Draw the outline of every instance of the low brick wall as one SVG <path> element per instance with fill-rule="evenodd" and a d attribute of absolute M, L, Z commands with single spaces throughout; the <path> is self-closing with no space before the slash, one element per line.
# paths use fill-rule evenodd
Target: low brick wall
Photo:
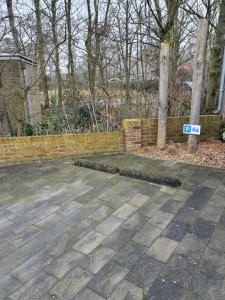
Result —
<path fill-rule="evenodd" d="M 128 119 L 123 121 L 123 125 L 125 133 L 125 139 L 126 149 L 128 152 L 137 150 L 144 146 L 147 146 L 152 144 L 156 144 L 157 138 L 158 122 L 158 118 L 153 118 L 149 119 Z M 189 117 L 169 117 L 167 125 L 167 141 L 178 142 L 183 142 L 187 141 L 187 136 L 183 134 L 183 124 L 189 123 Z M 210 137 L 218 137 L 219 125 L 221 121 L 221 115 L 202 115 L 200 118 L 201 130 L 201 134 L 200 139 L 204 140 Z"/>
<path fill-rule="evenodd" d="M 128 152 L 139 150 L 141 147 L 150 145 L 156 143 L 157 135 L 157 119 L 128 119 L 123 121 L 123 129 L 122 131 L 94 133 L 57 135 L 22 137 L 8 137 L 0 138 L 0 164 L 2 164 L 45 159 L 50 159 L 60 157 L 101 153 L 107 153 L 122 152 L 125 150 Z M 179 118 L 168 118 L 168 124 L 167 131 L 168 141 L 179 142 L 187 141 L 187 136 L 183 135 L 182 128 L 184 123 L 188 123 L 189 119 L 188 117 L 181 117 Z M 218 132 L 219 124 L 221 120 L 221 116 L 214 115 L 212 116 L 201 116 L 201 123 L 202 127 L 201 138 L 203 140 L 209 137 L 218 137 Z"/>
<path fill-rule="evenodd" d="M 124 151 L 124 136 L 123 131 L 116 131 L 114 132 L 108 132 L 77 134 L 56 135 L 23 137 L 10 137 L 0 138 L 0 164 L 4 164 L 16 162 L 28 161 L 70 156 L 82 154 L 108 153 L 115 152 L 120 152 Z"/>

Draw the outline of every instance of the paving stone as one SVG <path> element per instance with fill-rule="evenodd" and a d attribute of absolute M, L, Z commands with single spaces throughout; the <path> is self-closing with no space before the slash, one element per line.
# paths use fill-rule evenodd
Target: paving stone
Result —
<path fill-rule="evenodd" d="M 216 207 L 208 205 L 207 206 L 203 208 L 203 209 L 200 213 L 200 217 L 206 220 L 210 221 L 218 223 L 217 222 L 219 221 L 221 214 L 221 208 Z"/>
<path fill-rule="evenodd" d="M 225 213 L 221 214 L 221 215 L 219 219 L 219 221 L 216 227 L 216 229 L 223 230 L 225 231 Z"/>
<path fill-rule="evenodd" d="M 186 205 L 188 207 L 193 208 L 199 210 L 203 209 L 206 205 L 209 199 L 212 195 L 214 193 L 215 189 L 210 188 L 206 187 L 197 187 L 193 193 L 193 195 L 187 200 Z"/>
<path fill-rule="evenodd" d="M 13 251 L 15 251 L 16 248 L 11 245 L 7 242 L 2 242 L 0 245 L 0 259 L 5 257 L 6 256 L 10 255 Z"/>
<path fill-rule="evenodd" d="M 95 274 L 99 272 L 102 268 L 103 266 L 107 264 L 110 259 L 112 258 L 115 253 L 115 251 L 109 248 L 100 246 L 87 256 L 82 259 L 79 263 L 82 268 L 89 271 L 90 272 Z"/>
<path fill-rule="evenodd" d="M 126 244 L 131 240 L 134 234 L 133 231 L 129 231 L 119 227 L 117 230 L 116 230 L 111 234 L 103 241 L 102 245 L 110 248 L 116 251 L 118 251 Z"/>
<path fill-rule="evenodd" d="M 129 269 L 131 269 L 136 262 L 140 259 L 147 249 L 146 247 L 140 244 L 133 242 L 135 241 L 131 241 L 125 245 L 113 258 L 113 260 L 117 262 L 119 264 L 124 266 Z"/>
<path fill-rule="evenodd" d="M 121 225 L 121 227 L 129 231 L 136 232 L 138 231 L 147 223 L 148 219 L 148 218 L 140 214 L 136 213 L 134 213 L 126 222 Z"/>
<path fill-rule="evenodd" d="M 187 233 L 184 238 L 181 242 L 176 249 L 176 252 L 192 258 L 197 260 L 201 259 L 202 255 L 203 255 L 208 243 L 208 241 L 204 239 L 200 239 L 188 233 Z"/>
<path fill-rule="evenodd" d="M 113 189 L 111 188 L 104 192 L 99 195 L 98 198 L 107 202 L 113 199 L 114 198 L 120 197 L 119 196 L 118 192 L 117 192 Z"/>
<path fill-rule="evenodd" d="M 134 206 L 141 207 L 149 200 L 149 196 L 141 194 L 142 193 L 138 193 L 129 200 L 129 204 L 130 204 Z"/>
<path fill-rule="evenodd" d="M 14 269 L 18 266 L 12 261 L 6 257 L 0 260 L 0 279 L 4 277 L 4 276 L 8 274 Z"/>
<path fill-rule="evenodd" d="M 113 293 L 108 299 L 111 300 L 143 300 L 143 290 L 128 281 L 124 280 L 116 289 Z"/>
<path fill-rule="evenodd" d="M 76 243 L 74 244 L 73 248 L 85 254 L 89 254 L 91 252 L 102 243 L 105 238 L 105 236 L 100 233 L 93 230 L 94 231 L 89 232 L 86 236 Z"/>
<path fill-rule="evenodd" d="M 6 229 L 12 225 L 13 225 L 13 222 L 10 221 L 6 218 L 0 218 L 0 230 Z"/>
<path fill-rule="evenodd" d="M 50 215 L 58 210 L 59 210 L 60 207 L 58 206 L 46 206 L 48 207 L 44 207 L 39 209 L 32 213 L 34 216 L 39 218 L 42 219 Z"/>
<path fill-rule="evenodd" d="M 151 197 L 155 195 L 160 189 L 160 187 L 159 186 L 154 184 L 141 181 L 137 181 L 135 185 L 136 189 L 137 187 L 138 193 L 140 193 L 149 197 Z"/>
<path fill-rule="evenodd" d="M 192 258 L 193 257 L 185 256 L 180 254 L 174 253 L 174 254 L 171 258 L 167 264 L 167 268 L 165 271 L 167 277 L 170 277 L 170 279 L 176 282 L 181 286 L 184 288 L 189 288 L 189 287 L 192 283 L 192 274 L 194 274 L 198 268 L 198 261 Z"/>
<path fill-rule="evenodd" d="M 111 261 L 106 265 L 101 270 L 88 284 L 88 287 L 97 293 L 103 296 L 104 297 L 109 297 L 114 290 L 124 278 L 128 272 L 128 269 L 122 267 L 116 263 Z"/>
<path fill-rule="evenodd" d="M 197 237 L 202 238 L 210 238 L 212 234 L 215 229 L 215 227 L 216 223 L 209 221 L 207 221 L 201 218 L 197 218 L 194 223 L 190 228 L 190 233 L 191 233 Z"/>
<path fill-rule="evenodd" d="M 15 300 L 22 300 L 20 299 L 26 300 L 37 299 L 41 299 L 42 295 L 43 295 L 56 283 L 57 279 L 52 276 L 45 273 L 46 272 L 41 272 L 28 281 L 28 282 L 9 296 L 10 299 Z"/>
<path fill-rule="evenodd" d="M 62 207 L 59 212 L 61 214 L 67 216 L 81 208 L 83 205 L 75 201 L 73 201 L 68 204 Z"/>
<path fill-rule="evenodd" d="M 172 255 L 178 244 L 179 243 L 171 239 L 163 237 L 160 237 L 154 242 L 147 252 L 147 254 L 155 259 L 165 263 L 169 260 L 170 256 Z"/>
<path fill-rule="evenodd" d="M 218 179 L 216 178 L 211 176 L 207 176 L 205 180 L 203 181 L 202 185 L 206 187 L 213 188 L 214 188 L 220 184 L 221 180 L 222 179 Z"/>
<path fill-rule="evenodd" d="M 183 202 L 171 199 L 167 201 L 160 209 L 161 211 L 172 214 L 176 214 L 183 206 L 184 205 Z"/>
<path fill-rule="evenodd" d="M 78 238 L 75 236 L 66 233 L 59 237 L 52 242 L 48 244 L 48 245 L 45 249 L 45 253 L 54 258 L 56 258 L 63 254 L 65 252 L 71 250 L 73 245 L 78 241 Z"/>
<path fill-rule="evenodd" d="M 114 209 L 116 209 L 120 208 L 123 204 L 127 203 L 129 199 L 128 197 L 124 197 L 120 195 L 117 196 L 109 201 L 107 203 L 108 206 Z"/>
<path fill-rule="evenodd" d="M 49 291 L 49 293 L 53 298 L 60 299 L 70 299 L 73 297 L 91 280 L 92 276 L 90 273 L 84 270 L 79 267 L 76 267 L 76 268 L 67 274 L 61 281 L 57 282 L 55 286 Z"/>
<path fill-rule="evenodd" d="M 64 234 L 67 228 L 67 226 L 65 224 L 59 223 L 60 224 L 56 224 L 47 230 L 43 231 L 42 233 L 38 235 L 38 239 L 39 239 L 45 242 L 49 243 L 53 241 Z"/>
<path fill-rule="evenodd" d="M 210 277 L 216 280 L 222 280 L 225 276 L 225 254 L 209 248 L 207 248 L 201 260 L 199 267 L 200 267 L 200 271 L 209 277 Z"/>
<path fill-rule="evenodd" d="M 174 194 L 172 198 L 175 200 L 184 202 L 193 194 L 191 193 L 193 192 L 182 189 L 178 189 L 180 190 L 177 190 L 175 194 Z"/>
<path fill-rule="evenodd" d="M 42 253 L 40 254 L 35 255 L 29 259 L 21 265 L 15 269 L 11 272 L 12 276 L 14 276 L 19 282 L 24 283 L 25 283 L 32 277 L 42 270 L 45 266 L 49 264 L 53 259 L 48 256 L 45 254 Z"/>
<path fill-rule="evenodd" d="M 19 248 L 18 248 L 9 255 L 9 259 L 13 261 L 18 264 L 21 264 L 34 255 L 45 248 L 46 247 L 46 243 L 35 239 L 29 242 L 25 245 Z"/>
<path fill-rule="evenodd" d="M 142 244 L 146 246 L 150 246 L 157 237 L 161 234 L 162 230 L 162 229 L 155 227 L 154 226 L 150 224 L 147 224 L 143 226 L 140 231 L 136 233 L 132 239 L 134 241 L 138 243 Z"/>
<path fill-rule="evenodd" d="M 109 235 L 110 234 L 118 228 L 124 221 L 121 219 L 111 215 L 96 227 L 96 230 L 101 233 L 105 235 Z"/>
<path fill-rule="evenodd" d="M 163 191 L 158 191 L 158 192 L 154 194 L 151 198 L 152 201 L 157 204 L 161 206 L 166 203 L 170 198 L 171 200 L 171 195 L 167 193 L 161 192 Z"/>
<path fill-rule="evenodd" d="M 16 279 L 9 275 L 8 275 L 4 277 L 0 280 L 0 300 L 4 300 L 8 296 L 14 292 L 21 287 L 21 283 L 19 283 Z"/>
<path fill-rule="evenodd" d="M 223 209 L 225 208 L 224 193 L 224 191 L 222 195 L 219 193 L 215 192 L 208 203 L 209 205 L 219 208 Z"/>
<path fill-rule="evenodd" d="M 44 229 L 46 230 L 50 228 L 60 222 L 62 222 L 63 218 L 63 216 L 56 212 L 57 213 L 54 213 L 42 219 L 37 221 L 34 223 L 33 224 L 38 227 L 40 227 L 43 231 Z"/>
<path fill-rule="evenodd" d="M 170 222 L 173 218 L 175 216 L 172 214 L 166 213 L 159 210 L 160 211 L 157 211 L 149 221 L 149 223 L 155 227 L 157 227 L 161 229 L 165 229 Z"/>
<path fill-rule="evenodd" d="M 150 218 L 159 210 L 162 205 L 162 204 L 155 203 L 151 201 L 149 201 L 143 205 L 139 210 L 138 212 L 143 215 Z"/>
<path fill-rule="evenodd" d="M 216 229 L 213 233 L 211 239 L 210 244 L 209 242 L 209 247 L 215 250 L 219 251 L 223 253 L 225 252 L 225 246 L 224 248 L 225 242 L 225 232 L 224 230 L 220 230 Z"/>
<path fill-rule="evenodd" d="M 71 235 L 77 239 L 81 239 L 82 238 L 91 231 L 95 228 L 97 223 L 96 223 L 90 219 L 86 218 L 88 219 L 84 219 L 76 225 L 75 225 L 71 228 L 65 232 Z"/>
<path fill-rule="evenodd" d="M 159 276 L 154 282 L 150 289 L 149 290 L 146 297 L 145 296 L 145 300 L 154 300 L 152 299 L 162 300 L 167 299 L 180 300 L 180 297 L 182 293 L 182 290 L 180 286 L 175 282 L 167 278 L 164 277 L 166 276 Z"/>
<path fill-rule="evenodd" d="M 10 241 L 11 244 L 16 247 L 20 247 L 22 246 L 31 240 L 36 236 L 40 234 L 41 232 L 41 230 L 36 227 L 33 226 L 29 226 L 29 228 L 27 228 L 21 232 L 16 234 L 16 236 L 11 240 Z"/>
<path fill-rule="evenodd" d="M 166 265 L 153 259 L 147 255 L 142 255 L 141 259 L 137 261 L 126 277 L 126 279 L 139 287 L 144 289 L 148 289 L 152 284 L 159 274 L 163 273 Z"/>
<path fill-rule="evenodd" d="M 173 221 L 177 221 L 185 223 L 191 225 L 195 222 L 196 218 L 198 218 L 200 214 L 200 212 L 199 211 L 189 207 L 182 207 L 179 211 L 175 216 L 173 220 Z"/>
<path fill-rule="evenodd" d="M 121 219 L 125 220 L 129 218 L 138 208 L 138 207 L 131 205 L 126 203 L 126 204 L 123 205 L 113 213 L 113 216 L 115 216 Z"/>
<path fill-rule="evenodd" d="M 163 236 L 164 236 L 179 242 L 183 239 L 185 235 L 188 232 L 189 226 L 190 225 L 177 221 L 174 222 L 172 221 L 163 232 Z"/>
<path fill-rule="evenodd" d="M 110 215 L 113 211 L 113 209 L 105 205 L 102 206 L 95 212 L 89 216 L 89 218 L 97 222 L 101 222 L 102 221 Z"/>
<path fill-rule="evenodd" d="M 90 290 L 91 289 L 86 288 L 82 289 L 73 299 L 74 300 L 105 300 L 105 298 L 104 298 Z"/>
<path fill-rule="evenodd" d="M 160 192 L 162 192 L 172 195 L 176 193 L 178 191 L 174 188 L 171 188 L 166 186 L 162 186 L 160 189 Z"/>
<path fill-rule="evenodd" d="M 94 199 L 87 204 L 82 207 L 81 210 L 81 211 L 85 213 L 86 217 L 89 216 L 99 209 L 103 204 L 102 201 L 96 198 L 97 199 Z"/>
<path fill-rule="evenodd" d="M 76 266 L 78 266 L 80 261 L 84 258 L 84 255 L 74 250 L 73 250 L 66 252 L 62 255 L 49 264 L 47 265 L 49 266 L 45 267 L 46 272 L 54 276 L 59 279 L 60 279 L 72 269 Z"/>

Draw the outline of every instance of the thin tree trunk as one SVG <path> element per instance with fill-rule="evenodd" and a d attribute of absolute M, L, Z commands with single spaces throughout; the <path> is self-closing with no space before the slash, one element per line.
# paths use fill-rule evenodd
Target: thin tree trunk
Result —
<path fill-rule="evenodd" d="M 12 4 L 12 0 L 6 0 L 7 9 L 8 13 L 8 17 L 10 26 L 11 34 L 12 32 L 13 39 L 16 49 L 17 52 L 20 53 L 22 52 L 21 43 L 20 43 L 18 31 L 16 26 L 15 25 L 13 9 Z"/>
<path fill-rule="evenodd" d="M 68 43 L 68 70 L 69 86 L 70 88 L 73 92 L 74 93 L 76 89 L 75 86 L 75 80 L 74 65 L 72 41 L 72 37 L 71 20 L 71 0 L 65 0 L 66 21 L 67 25 L 67 29 L 68 35 L 67 39 Z"/>
<path fill-rule="evenodd" d="M 48 87 L 47 77 L 45 69 L 45 61 L 44 54 L 45 56 L 44 44 L 45 46 L 44 40 L 42 27 L 41 18 L 40 4 L 40 0 L 34 0 L 35 11 L 36 21 L 37 41 L 37 49 L 39 66 L 41 74 L 41 79 L 40 77 L 41 83 L 41 89 L 43 90 L 44 98 L 45 108 L 48 108 L 49 106 Z"/>
<path fill-rule="evenodd" d="M 62 109 L 63 102 L 62 104 L 62 81 L 60 67 L 59 49 L 58 42 L 57 23 L 56 17 L 57 19 L 56 12 L 56 6 L 57 0 L 52 0 L 51 4 L 52 16 L 52 25 L 53 43 L 55 47 L 55 57 L 54 61 L 55 67 L 56 77 L 58 93 L 59 105 Z"/>
<path fill-rule="evenodd" d="M 195 125 L 199 125 L 200 121 L 200 111 L 202 91 L 204 72 L 204 65 L 206 54 L 207 37 L 208 27 L 208 19 L 199 19 L 197 38 L 196 45 L 194 65 L 193 73 L 193 77 L 192 98 L 191 107 L 190 124 Z M 197 147 L 198 137 L 195 135 L 189 135 L 188 140 L 188 153 L 196 153 Z"/>
<path fill-rule="evenodd" d="M 205 111 L 206 111 L 215 107 L 216 103 L 216 99 L 219 87 L 220 76 L 222 60 L 222 52 L 224 40 L 225 17 L 225 1 L 221 1 L 220 8 L 220 12 L 217 26 L 216 26 L 214 43 L 211 51 L 209 68 L 208 73 L 207 95 L 206 100 Z"/>
<path fill-rule="evenodd" d="M 166 129 L 167 125 L 168 103 L 168 92 L 169 70 L 169 54 L 170 46 L 169 42 L 163 42 L 161 43 L 160 52 L 160 72 L 159 93 L 159 102 L 158 123 L 158 127 L 157 144 L 157 148 L 161 150 L 165 148 L 166 146 Z"/>

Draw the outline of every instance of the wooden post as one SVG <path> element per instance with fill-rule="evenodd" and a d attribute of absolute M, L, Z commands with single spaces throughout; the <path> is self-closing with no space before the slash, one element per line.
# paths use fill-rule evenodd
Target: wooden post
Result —
<path fill-rule="evenodd" d="M 224 91 L 223 99 L 222 110 L 221 110 L 223 122 L 225 123 L 225 93 Z"/>
<path fill-rule="evenodd" d="M 166 148 L 166 129 L 167 125 L 168 103 L 168 91 L 169 69 L 169 53 L 170 47 L 169 42 L 163 42 L 161 43 L 160 52 L 160 72 L 159 93 L 159 102 L 158 123 L 158 127 L 157 144 L 157 148 L 161 150 Z"/>
<path fill-rule="evenodd" d="M 199 19 L 198 28 L 197 38 L 196 43 L 195 55 L 193 71 L 192 97 L 191 105 L 190 124 L 195 125 L 199 125 L 200 121 L 200 111 L 202 91 L 204 72 L 204 65 L 206 53 L 207 40 L 208 24 L 208 19 Z M 196 153 L 197 147 L 198 137 L 194 135 L 189 135 L 188 140 L 188 153 Z"/>

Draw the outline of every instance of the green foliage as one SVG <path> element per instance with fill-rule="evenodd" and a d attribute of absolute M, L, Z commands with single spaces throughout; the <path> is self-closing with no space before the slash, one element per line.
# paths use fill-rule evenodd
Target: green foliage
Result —
<path fill-rule="evenodd" d="M 219 132 L 219 139 L 223 142 L 225 142 L 225 123 L 221 123 L 220 125 Z"/>
<path fill-rule="evenodd" d="M 84 106 L 82 106 L 76 110 L 70 110 L 66 112 L 56 109 L 48 111 L 42 113 L 42 116 L 40 121 L 34 124 L 26 123 L 23 125 L 22 134 L 26 136 L 43 135 L 49 135 L 71 133 L 94 132 L 99 131 L 103 131 L 105 130 L 104 126 L 100 123 L 93 125 L 91 122 L 90 117 L 87 110 Z"/>

